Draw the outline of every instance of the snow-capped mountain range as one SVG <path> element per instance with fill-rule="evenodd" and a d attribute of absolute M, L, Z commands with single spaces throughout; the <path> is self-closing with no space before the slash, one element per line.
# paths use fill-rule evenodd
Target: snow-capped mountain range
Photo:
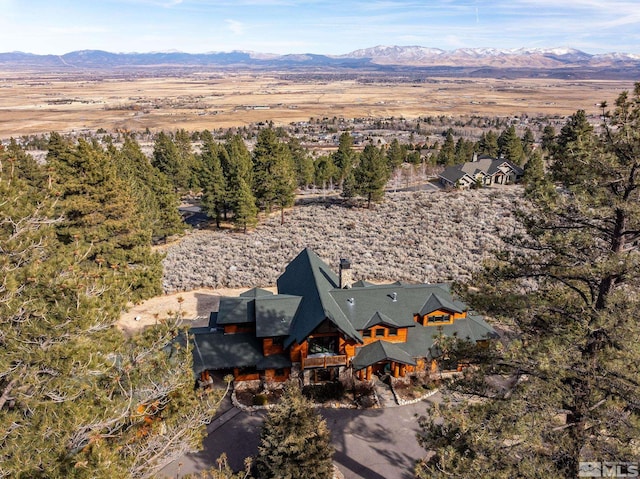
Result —
<path fill-rule="evenodd" d="M 611 62 L 621 62 L 640 63 L 640 55 L 620 53 L 612 53 L 592 55 L 579 50 L 567 47 L 545 49 L 541 48 L 500 49 L 492 48 L 463 48 L 449 51 L 440 49 L 416 46 L 377 46 L 370 48 L 354 51 L 340 57 L 345 58 L 370 58 L 373 63 L 389 65 L 434 66 L 492 66 L 513 68 L 518 67 L 541 67 L 545 68 L 562 67 L 572 64 L 599 64 Z"/>
<path fill-rule="evenodd" d="M 176 67 L 195 68 L 218 67 L 222 68 L 291 69 L 317 71 L 332 69 L 399 71 L 425 68 L 432 72 L 436 69 L 457 75 L 472 76 L 482 74 L 499 75 L 509 70 L 511 75 L 538 76 L 535 72 L 545 71 L 547 76 L 585 78 L 590 77 L 640 79 L 640 55 L 615 52 L 604 54 L 591 54 L 571 48 L 531 48 L 509 49 L 485 48 L 462 48 L 450 51 L 419 46 L 378 46 L 340 55 L 298 54 L 283 55 L 248 51 L 214 52 L 195 54 L 172 51 L 145 53 L 113 53 L 97 50 L 87 50 L 71 52 L 64 55 L 36 55 L 22 52 L 0 53 L 0 69 L 7 70 L 14 68 L 61 69 L 118 69 L 144 67 L 172 68 Z"/>

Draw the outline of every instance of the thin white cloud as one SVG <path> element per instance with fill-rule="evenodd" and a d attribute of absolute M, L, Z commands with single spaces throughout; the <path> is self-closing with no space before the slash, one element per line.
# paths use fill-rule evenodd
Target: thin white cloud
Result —
<path fill-rule="evenodd" d="M 243 35 L 246 29 L 245 25 L 241 22 L 234 20 L 230 19 L 226 19 L 225 22 L 227 24 L 227 28 L 235 35 Z"/>
<path fill-rule="evenodd" d="M 68 27 L 51 27 L 47 29 L 50 33 L 68 35 L 74 35 L 96 33 L 105 33 L 109 32 L 109 29 L 99 26 L 70 26 Z"/>

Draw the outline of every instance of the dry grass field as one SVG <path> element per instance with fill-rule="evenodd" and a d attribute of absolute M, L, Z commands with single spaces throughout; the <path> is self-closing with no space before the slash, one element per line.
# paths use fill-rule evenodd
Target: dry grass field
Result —
<path fill-rule="evenodd" d="M 315 80 L 307 76 L 281 75 L 277 73 L 190 73 L 183 76 L 147 77 L 113 77 L 87 73 L 63 76 L 43 73 L 0 72 L 0 138 L 53 131 L 66 132 L 103 129 L 110 130 L 121 129 L 139 131 L 148 128 L 153 131 L 178 129 L 197 130 L 246 125 L 255 122 L 272 120 L 276 125 L 325 117 L 363 118 L 473 115 L 502 116 L 526 114 L 530 116 L 570 114 L 583 108 L 589 113 L 597 113 L 596 103 L 606 99 L 610 104 L 623 89 L 631 89 L 633 83 L 620 81 L 566 81 L 546 79 L 501 80 L 497 79 L 425 79 L 419 82 L 377 79 L 373 83 L 363 76 L 363 80 Z"/>

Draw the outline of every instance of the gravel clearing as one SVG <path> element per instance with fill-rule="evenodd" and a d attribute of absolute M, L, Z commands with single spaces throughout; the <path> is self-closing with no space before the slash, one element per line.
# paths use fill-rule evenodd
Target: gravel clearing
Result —
<path fill-rule="evenodd" d="M 492 257 L 492 252 L 502 247 L 501 235 L 512 233 L 516 227 L 513 211 L 522 204 L 522 189 L 518 186 L 503 186 L 467 191 L 388 193 L 383 202 L 371 209 L 319 202 L 296 207 L 286 212 L 286 224 L 280 225 L 280 214 L 274 215 L 249 233 L 207 230 L 193 232 L 166 250 L 163 285 L 165 292 L 188 291 L 199 288 L 232 288 L 274 285 L 287 264 L 305 247 L 311 248 L 336 271 L 340 258 L 350 258 L 355 280 L 362 279 L 381 281 L 434 282 L 469 279 L 472 271 L 478 268 L 484 259 Z"/>

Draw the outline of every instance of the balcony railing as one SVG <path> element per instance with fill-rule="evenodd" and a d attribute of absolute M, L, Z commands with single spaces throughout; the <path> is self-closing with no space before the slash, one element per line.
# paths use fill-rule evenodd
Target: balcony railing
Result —
<path fill-rule="evenodd" d="M 346 366 L 347 360 L 347 355 L 326 355 L 328 356 L 302 358 L 301 365 L 303 369 L 310 368 L 322 368 L 340 366 Z"/>

